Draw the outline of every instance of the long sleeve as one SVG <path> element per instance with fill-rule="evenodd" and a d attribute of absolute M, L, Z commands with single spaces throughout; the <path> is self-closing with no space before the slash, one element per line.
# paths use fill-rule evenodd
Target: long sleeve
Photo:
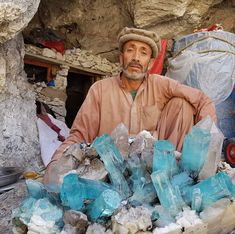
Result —
<path fill-rule="evenodd" d="M 197 89 L 178 83 L 178 82 L 171 79 L 165 79 L 164 82 L 168 83 L 163 86 L 165 86 L 165 90 L 163 90 L 164 94 L 168 100 L 168 98 L 176 97 L 183 98 L 192 105 L 194 113 L 196 123 L 208 115 L 216 122 L 217 120 L 215 107 L 213 101 L 206 95 L 201 91 Z"/>
<path fill-rule="evenodd" d="M 92 142 L 95 137 L 97 136 L 99 128 L 100 118 L 100 113 L 99 94 L 97 84 L 95 83 L 90 89 L 85 100 L 77 114 L 71 129 L 70 132 L 69 136 L 61 145 L 56 151 L 52 157 L 52 161 L 59 159 L 62 155 L 66 148 L 75 143 L 87 142 L 88 143 Z"/>

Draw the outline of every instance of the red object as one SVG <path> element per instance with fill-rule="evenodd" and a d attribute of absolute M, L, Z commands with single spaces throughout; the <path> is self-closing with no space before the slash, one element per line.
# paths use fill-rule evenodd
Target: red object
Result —
<path fill-rule="evenodd" d="M 65 50 L 65 45 L 63 41 L 52 41 L 40 40 L 40 44 L 41 44 L 45 47 L 49 48 L 53 48 L 54 49 L 62 54 L 64 54 Z"/>
<path fill-rule="evenodd" d="M 153 65 L 149 72 L 151 74 L 161 74 L 163 69 L 164 58 L 165 56 L 167 45 L 167 39 L 162 39 L 161 42 L 161 49 L 157 57 L 154 61 Z"/>
<path fill-rule="evenodd" d="M 48 116 L 49 115 L 43 114 L 37 114 L 38 117 L 42 120 L 53 130 L 58 134 L 58 140 L 62 142 L 65 141 L 65 137 L 60 134 L 61 129 L 54 124 Z"/>
<path fill-rule="evenodd" d="M 223 30 L 223 26 L 220 24 L 214 24 L 208 27 L 209 28 L 195 29 L 194 32 L 201 32 L 212 31 L 219 30 Z"/>
<path fill-rule="evenodd" d="M 230 139 L 228 144 L 226 148 L 226 158 L 228 163 L 233 167 L 235 166 L 235 141 L 234 139 Z"/>

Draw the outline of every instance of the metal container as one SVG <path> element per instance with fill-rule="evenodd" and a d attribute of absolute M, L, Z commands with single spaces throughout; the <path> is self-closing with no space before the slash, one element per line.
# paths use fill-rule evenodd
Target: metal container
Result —
<path fill-rule="evenodd" d="M 16 182 L 19 178 L 23 172 L 23 169 L 19 167 L 0 167 L 0 187 L 8 185 Z"/>

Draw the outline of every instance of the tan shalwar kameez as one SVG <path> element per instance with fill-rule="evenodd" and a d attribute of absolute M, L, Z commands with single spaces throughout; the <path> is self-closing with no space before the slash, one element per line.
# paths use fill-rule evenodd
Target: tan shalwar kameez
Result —
<path fill-rule="evenodd" d="M 144 79 L 138 90 L 134 101 L 129 91 L 125 91 L 125 87 L 119 75 L 114 77 L 104 79 L 97 82 L 92 85 L 84 102 L 77 115 L 70 132 L 70 136 L 66 139 L 53 156 L 53 160 L 60 158 L 63 152 L 69 145 L 80 142 L 92 142 L 96 137 L 106 133 L 110 133 L 119 123 L 124 123 L 128 129 L 130 135 L 135 135 L 144 130 L 150 131 L 156 139 L 167 139 L 176 145 L 179 151 L 181 149 L 183 141 L 185 135 L 196 122 L 209 115 L 216 121 L 216 115 L 214 105 L 210 98 L 198 90 L 178 83 L 178 81 L 157 75 L 150 75 Z"/>

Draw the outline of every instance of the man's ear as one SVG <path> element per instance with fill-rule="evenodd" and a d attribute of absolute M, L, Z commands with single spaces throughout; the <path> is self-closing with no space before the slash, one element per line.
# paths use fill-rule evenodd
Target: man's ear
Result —
<path fill-rule="evenodd" d="M 154 63 L 155 59 L 155 58 L 151 58 L 148 65 L 148 72 L 152 67 Z"/>

